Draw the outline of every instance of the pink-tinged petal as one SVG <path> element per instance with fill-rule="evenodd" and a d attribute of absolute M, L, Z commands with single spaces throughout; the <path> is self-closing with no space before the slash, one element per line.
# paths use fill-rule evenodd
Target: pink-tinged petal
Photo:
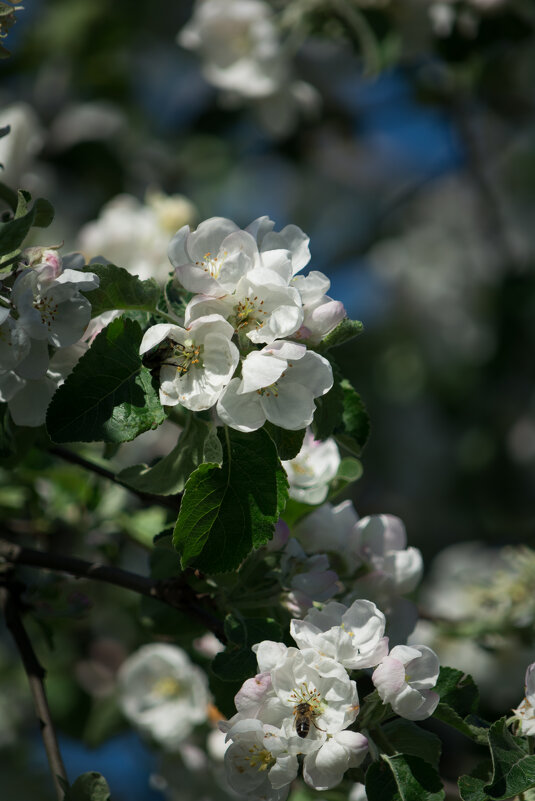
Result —
<path fill-rule="evenodd" d="M 440 666 L 437 654 L 429 647 L 423 645 L 419 646 L 412 646 L 420 652 L 420 656 L 405 665 L 407 680 L 414 689 L 419 690 L 428 690 L 434 687 L 436 684 L 440 670 Z"/>
<path fill-rule="evenodd" d="M 224 423 L 237 430 L 247 432 L 257 430 L 266 422 L 266 416 L 260 403 L 260 396 L 255 392 L 244 394 L 237 394 L 242 381 L 237 378 L 231 380 L 219 399 L 217 405 L 217 413 Z"/>
<path fill-rule="evenodd" d="M 397 714 L 406 719 L 415 721 L 419 720 L 423 720 L 431 716 L 435 710 L 440 700 L 440 696 L 436 693 L 430 690 L 425 690 L 420 692 L 407 686 L 406 690 L 396 697 L 391 703 L 393 709 Z"/>
<path fill-rule="evenodd" d="M 368 741 L 366 737 L 360 733 L 348 730 L 344 730 L 333 735 L 333 739 L 340 745 L 347 749 L 349 756 L 349 767 L 356 767 L 362 763 L 366 756 L 368 751 Z"/>
<path fill-rule="evenodd" d="M 380 696 L 384 702 L 387 702 L 399 692 L 405 683 L 405 668 L 402 662 L 391 656 L 386 656 L 372 674 L 372 680 Z"/>
<path fill-rule="evenodd" d="M 256 708 L 263 700 L 272 687 L 270 671 L 257 674 L 255 677 L 246 680 L 234 698 L 235 706 L 238 712 L 244 712 L 252 708 Z"/>

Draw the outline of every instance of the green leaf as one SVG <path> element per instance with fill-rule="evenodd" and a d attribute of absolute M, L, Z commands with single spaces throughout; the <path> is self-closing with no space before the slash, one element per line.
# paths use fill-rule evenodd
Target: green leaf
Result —
<path fill-rule="evenodd" d="M 416 756 L 431 764 L 437 771 L 441 754 L 442 744 L 440 738 L 431 732 L 423 729 L 414 722 L 400 718 L 396 719 L 382 726 L 385 734 L 391 744 L 402 754 Z"/>
<path fill-rule="evenodd" d="M 471 676 L 458 669 L 442 666 L 439 675 L 434 691 L 440 695 L 441 702 L 447 704 L 451 707 L 463 718 L 476 711 L 479 699 L 479 695 L 478 690 Z"/>
<path fill-rule="evenodd" d="M 362 463 L 357 459 L 346 457 L 341 462 L 337 471 L 335 478 L 331 481 L 327 499 L 329 501 L 341 492 L 347 485 L 360 479 L 363 473 Z"/>
<path fill-rule="evenodd" d="M 373 762 L 366 774 L 366 790 L 368 801 L 441 801 L 445 795 L 438 773 L 425 761 L 416 757 L 401 754 L 390 756 L 382 754 L 381 761 Z"/>
<path fill-rule="evenodd" d="M 286 430 L 276 426 L 269 422 L 266 422 L 263 428 L 269 435 L 275 444 L 279 455 L 280 459 L 286 461 L 295 458 L 301 449 L 306 431 L 306 429 L 295 431 Z"/>
<path fill-rule="evenodd" d="M 288 489 L 287 478 L 278 458 L 275 446 L 267 433 L 262 430 L 246 434 L 230 429 L 223 429 L 218 433 L 223 450 L 222 467 L 208 463 L 200 465 L 190 477 L 186 485 L 174 534 L 174 545 L 180 553 L 183 567 L 192 565 L 204 572 L 215 573 L 236 569 L 251 549 L 259 547 L 271 539 L 278 517 L 287 497 Z"/>
<path fill-rule="evenodd" d="M 334 382 L 333 386 L 326 395 L 315 398 L 316 408 L 312 424 L 312 428 L 315 438 L 319 440 L 324 440 L 331 436 L 337 428 L 341 427 L 344 408 L 344 394 L 340 382 L 340 376 L 335 366 L 333 364 Z"/>
<path fill-rule="evenodd" d="M 484 789 L 486 781 L 472 776 L 463 776 L 459 778 L 458 784 L 460 794 L 462 801 L 487 801 L 490 799 Z"/>
<path fill-rule="evenodd" d="M 446 667 L 441 667 L 439 676 L 435 690 L 440 696 L 440 701 L 434 713 L 434 717 L 459 731 L 471 739 L 477 740 L 479 736 L 470 719 L 465 720 L 468 716 L 472 716 L 477 707 L 479 697 L 477 687 L 470 676 L 457 669 Z"/>
<path fill-rule="evenodd" d="M 357 321 L 346 318 L 339 323 L 339 325 L 324 338 L 319 349 L 322 353 L 333 347 L 338 346 L 351 340 L 360 335 L 363 331 L 363 325 L 361 321 Z"/>
<path fill-rule="evenodd" d="M 160 296 L 160 288 L 154 279 L 141 280 L 124 269 L 111 264 L 91 264 L 85 267 L 86 271 L 94 273 L 99 277 L 100 283 L 98 288 L 85 293 L 92 306 L 92 316 L 94 317 L 106 311 L 117 310 L 144 311 L 155 312 Z"/>
<path fill-rule="evenodd" d="M 72 786 L 67 790 L 64 801 L 111 801 L 111 795 L 109 787 L 105 779 L 100 773 L 92 771 L 92 772 L 85 773 L 78 777 Z"/>
<path fill-rule="evenodd" d="M 370 420 L 365 406 L 360 396 L 354 389 L 348 380 L 343 379 L 340 384 L 343 394 L 343 410 L 342 419 L 343 427 L 336 429 L 335 436 L 339 444 L 346 448 L 356 456 L 360 456 L 363 449 L 368 439 L 370 431 Z"/>
<path fill-rule="evenodd" d="M 20 190 L 18 194 L 18 202 L 15 214 L 15 218 L 6 222 L 0 222 L 0 256 L 4 257 L 10 255 L 20 247 L 32 226 L 41 227 L 47 227 L 51 222 L 54 216 L 53 206 L 46 200 L 42 198 L 37 199 L 32 208 L 28 210 L 28 206 L 31 196 L 26 192 Z"/>
<path fill-rule="evenodd" d="M 165 418 L 149 369 L 143 367 L 139 353 L 142 331 L 138 324 L 130 320 L 118 318 L 98 334 L 91 347 L 80 360 L 65 382 L 54 395 L 47 414 L 47 431 L 54 442 L 87 442 L 91 441 L 122 442 L 131 440 L 146 430 L 157 427 Z"/>
<path fill-rule="evenodd" d="M 529 753 L 528 742 L 526 738 L 513 736 L 507 728 L 506 719 L 502 718 L 494 723 L 490 728 L 488 738 L 493 766 L 493 775 L 491 783 L 484 788 L 491 799 L 508 799 L 535 787 L 535 755 Z"/>
<path fill-rule="evenodd" d="M 213 672 L 220 680 L 234 682 L 237 680 L 241 682 L 255 674 L 257 662 L 255 654 L 248 648 L 241 646 L 227 646 L 224 652 L 217 654 L 214 659 L 211 666 Z"/>
<path fill-rule="evenodd" d="M 163 495 L 169 495 L 182 492 L 191 473 L 203 462 L 222 463 L 222 450 L 215 431 L 215 427 L 190 415 L 185 427 L 178 440 L 177 444 L 169 454 L 158 461 L 151 468 L 144 464 L 134 465 L 123 470 L 116 476 L 119 480 L 136 490 L 149 493 Z M 219 448 L 219 459 L 217 448 Z"/>

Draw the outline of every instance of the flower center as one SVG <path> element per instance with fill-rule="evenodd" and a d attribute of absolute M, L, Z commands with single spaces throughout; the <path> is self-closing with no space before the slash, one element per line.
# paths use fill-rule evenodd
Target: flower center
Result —
<path fill-rule="evenodd" d="M 153 686 L 153 692 L 162 698 L 169 699 L 179 697 L 183 692 L 183 688 L 180 682 L 175 678 L 171 676 L 164 676 L 156 681 L 156 682 Z"/>
<path fill-rule="evenodd" d="M 276 761 L 268 750 L 255 744 L 249 749 L 250 756 L 244 758 L 249 764 L 251 768 L 255 768 L 259 771 L 265 771 L 274 765 Z"/>
<path fill-rule="evenodd" d="M 261 318 L 268 314 L 263 308 L 264 300 L 259 301 L 257 295 L 252 298 L 248 296 L 237 303 L 234 308 L 235 314 L 235 332 L 241 331 L 246 328 L 261 328 L 265 322 Z"/>
<path fill-rule="evenodd" d="M 181 375 L 185 375 L 191 367 L 202 366 L 201 356 L 203 349 L 203 345 L 197 345 L 191 340 L 186 340 L 185 344 L 177 343 L 173 343 L 172 348 L 172 358 L 174 359 L 177 370 Z"/>
<path fill-rule="evenodd" d="M 55 319 L 59 305 L 53 301 L 53 299 L 46 296 L 36 298 L 33 304 L 34 308 L 40 313 L 41 317 L 42 323 L 50 328 Z"/>
<path fill-rule="evenodd" d="M 296 687 L 294 687 L 290 695 L 290 701 L 295 704 L 294 715 L 299 706 L 303 705 L 307 705 L 311 707 L 311 714 L 314 718 L 323 712 L 326 705 L 322 700 L 320 692 L 314 686 L 309 686 L 308 682 L 302 682 Z"/>
<path fill-rule="evenodd" d="M 202 261 L 196 261 L 195 264 L 211 275 L 211 277 L 216 279 L 219 277 L 220 271 L 229 252 L 225 251 L 223 253 L 212 257 L 211 252 L 205 253 Z"/>

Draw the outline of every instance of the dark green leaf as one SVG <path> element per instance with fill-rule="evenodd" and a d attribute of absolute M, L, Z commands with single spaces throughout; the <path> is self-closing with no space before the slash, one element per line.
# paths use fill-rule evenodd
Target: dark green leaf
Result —
<path fill-rule="evenodd" d="M 266 543 L 273 535 L 274 527 L 287 496 L 288 488 L 287 478 L 278 458 L 275 446 L 266 432 L 261 430 L 247 434 L 226 428 L 218 433 L 223 449 L 223 465 L 201 464 L 192 475 L 186 485 L 174 534 L 174 543 L 181 556 L 183 566 L 192 565 L 206 573 L 223 572 L 235 569 L 252 549 Z"/>
<path fill-rule="evenodd" d="M 222 463 L 222 450 L 213 426 L 202 421 L 192 415 L 188 417 L 186 426 L 179 438 L 176 446 L 168 455 L 156 462 L 152 467 L 142 464 L 135 465 L 122 470 L 117 477 L 124 483 L 136 490 L 153 494 L 168 495 L 182 492 L 189 476 L 202 462 Z M 215 442 L 219 448 L 219 459 L 215 446 Z"/>
<path fill-rule="evenodd" d="M 331 436 L 341 425 L 344 408 L 344 394 L 339 379 L 339 374 L 333 365 L 333 371 L 335 380 L 332 389 L 325 395 L 315 399 L 316 409 L 312 425 L 312 428 L 315 438 L 319 440 L 324 440 Z"/>
<path fill-rule="evenodd" d="M 149 371 L 142 366 L 139 350 L 142 332 L 138 324 L 127 319 L 118 318 L 100 332 L 89 349 L 80 360 L 65 382 L 54 395 L 47 414 L 47 429 L 52 440 L 56 442 L 90 441 L 121 442 L 132 440 L 141 433 L 160 424 L 165 416 Z"/>
<path fill-rule="evenodd" d="M 0 405 L 0 464 L 6 467 L 10 467 L 18 462 L 22 459 L 34 442 L 37 432 L 35 428 L 15 426 L 10 416 L 7 403 L 4 403 Z"/>
<path fill-rule="evenodd" d="M 282 630 L 280 624 L 271 618 L 246 618 L 232 614 L 226 616 L 224 625 L 227 638 L 233 644 L 250 648 L 255 644 L 264 640 L 280 641 L 282 638 Z"/>
<path fill-rule="evenodd" d="M 461 776 L 458 782 L 459 790 L 462 801 L 488 801 L 489 798 L 484 789 L 486 783 L 484 780 L 469 776 Z"/>
<path fill-rule="evenodd" d="M 359 395 L 347 380 L 343 379 L 340 384 L 343 394 L 343 409 L 342 420 L 343 426 L 336 429 L 335 436 L 340 445 L 346 448 L 356 456 L 360 455 L 368 439 L 370 431 L 370 425 L 369 416 L 362 400 Z"/>
<path fill-rule="evenodd" d="M 4 223 L 0 222 L 0 257 L 8 256 L 18 249 L 26 237 L 32 226 L 41 227 L 47 227 L 51 222 L 54 216 L 54 211 L 52 206 L 47 200 L 40 198 L 35 201 L 32 208 L 28 210 L 28 204 L 31 196 L 27 193 L 19 191 L 18 196 L 18 201 L 15 218 Z"/>
<path fill-rule="evenodd" d="M 105 779 L 100 773 L 92 771 L 92 772 L 85 773 L 78 777 L 72 786 L 67 791 L 64 801 L 111 801 L 111 796 L 109 787 Z"/>
<path fill-rule="evenodd" d="M 98 288 L 86 293 L 88 299 L 92 305 L 92 316 L 94 317 L 106 311 L 118 310 L 146 311 L 151 312 L 155 311 L 160 297 L 160 289 L 155 279 L 141 280 L 124 269 L 111 264 L 90 264 L 84 270 L 94 273 L 99 277 L 100 283 Z"/>
<path fill-rule="evenodd" d="M 363 330 L 363 325 L 361 321 L 350 320 L 346 318 L 339 323 L 339 325 L 324 338 L 319 349 L 324 352 L 333 347 L 340 345 L 353 339 L 361 334 Z"/>
<path fill-rule="evenodd" d="M 391 756 L 381 754 L 381 761 L 373 762 L 366 774 L 366 790 L 368 801 L 441 801 L 445 795 L 438 773 L 425 761 L 413 756 L 406 756 L 402 754 Z"/>
<path fill-rule="evenodd" d="M 286 461 L 295 458 L 301 449 L 305 435 L 306 429 L 302 429 L 297 431 L 292 431 L 280 428 L 269 422 L 265 422 L 264 428 L 276 445 L 280 460 Z"/>
<path fill-rule="evenodd" d="M 212 663 L 212 669 L 215 675 L 221 680 L 234 682 L 238 680 L 242 682 L 256 673 L 256 668 L 257 662 L 255 654 L 248 648 L 241 646 L 230 645 L 222 652 L 217 654 Z"/>
<path fill-rule="evenodd" d="M 446 704 L 454 709 L 463 718 L 476 711 L 479 698 L 478 690 L 471 676 L 458 669 L 442 666 L 439 675 L 434 691 L 439 694 L 441 702 Z"/>
<path fill-rule="evenodd" d="M 383 725 L 384 732 L 390 743 L 402 754 L 416 756 L 426 761 L 438 770 L 438 765 L 440 758 L 442 746 L 440 738 L 431 732 L 423 729 L 414 722 L 400 718 L 396 719 Z"/>
<path fill-rule="evenodd" d="M 489 730 L 489 744 L 493 766 L 493 775 L 491 783 L 484 788 L 491 799 L 508 799 L 535 787 L 535 755 L 529 753 L 528 742 L 526 738 L 513 736 L 507 728 L 506 719 L 502 718 L 494 723 Z"/>

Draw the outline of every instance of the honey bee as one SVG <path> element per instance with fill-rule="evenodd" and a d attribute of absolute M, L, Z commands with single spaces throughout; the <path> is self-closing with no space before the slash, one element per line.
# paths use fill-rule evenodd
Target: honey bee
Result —
<path fill-rule="evenodd" d="M 314 718 L 320 713 L 309 703 L 307 702 L 301 702 L 295 706 L 294 712 L 295 718 L 295 726 L 298 736 L 302 738 L 306 738 L 310 731 L 311 724 L 320 731 L 325 731 L 315 724 Z"/>

